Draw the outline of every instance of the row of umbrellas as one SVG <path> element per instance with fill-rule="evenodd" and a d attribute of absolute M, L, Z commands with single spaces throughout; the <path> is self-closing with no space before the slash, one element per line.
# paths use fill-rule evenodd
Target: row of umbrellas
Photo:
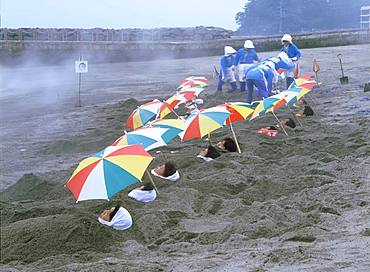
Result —
<path fill-rule="evenodd" d="M 274 112 L 281 107 L 290 105 L 296 102 L 311 90 L 317 83 L 310 79 L 312 75 L 307 75 L 295 80 L 295 84 L 291 85 L 289 89 L 260 101 L 249 104 L 242 102 L 229 102 L 210 108 L 193 110 L 186 119 L 178 117 L 176 110 L 180 105 L 197 98 L 207 85 L 207 79 L 203 77 L 190 77 L 181 82 L 175 94 L 165 101 L 155 100 L 141 105 L 131 113 L 126 122 L 132 131 L 126 132 L 110 146 L 98 153 L 81 161 L 69 180 L 65 185 L 73 194 L 77 201 L 92 199 L 109 199 L 120 191 L 136 182 L 140 182 L 145 172 L 151 178 L 147 169 L 153 158 L 147 151 L 166 145 L 178 136 L 183 141 L 195 138 L 201 138 L 224 126 L 229 125 L 236 141 L 239 153 L 240 150 L 232 124 L 236 122 L 245 120 L 250 117 L 250 121 L 271 111 L 277 119 Z M 162 119 L 172 112 L 178 118 Z"/>

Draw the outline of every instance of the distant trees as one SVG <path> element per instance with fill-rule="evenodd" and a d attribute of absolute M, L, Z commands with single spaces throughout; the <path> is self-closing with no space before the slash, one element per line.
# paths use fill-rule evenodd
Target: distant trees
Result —
<path fill-rule="evenodd" d="M 258 35 L 275 34 L 288 32 L 290 33 L 349 28 L 359 28 L 360 7 L 366 5 L 370 5 L 370 0 L 250 0 L 246 2 L 243 12 L 239 12 L 236 16 L 236 21 L 239 27 L 235 34 L 244 35 Z"/>

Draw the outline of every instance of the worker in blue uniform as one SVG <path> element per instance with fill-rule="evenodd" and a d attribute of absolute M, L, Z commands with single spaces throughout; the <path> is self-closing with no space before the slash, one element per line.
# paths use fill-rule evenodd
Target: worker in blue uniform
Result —
<path fill-rule="evenodd" d="M 300 50 L 298 48 L 292 41 L 292 36 L 288 34 L 284 34 L 281 40 L 283 46 L 280 50 L 281 52 L 285 52 L 295 65 L 292 69 L 285 71 L 286 81 L 286 89 L 287 87 L 287 90 L 294 80 L 295 77 L 298 77 L 299 71 L 299 60 L 301 56 Z"/>
<path fill-rule="evenodd" d="M 245 77 L 246 73 L 249 69 L 255 65 L 255 61 L 256 62 L 260 61 L 256 52 L 255 47 L 252 41 L 250 40 L 246 40 L 244 44 L 244 48 L 239 49 L 235 57 L 234 62 L 234 66 L 236 66 L 237 67 L 240 86 L 240 90 L 241 92 L 245 91 L 246 87 L 246 81 Z"/>
<path fill-rule="evenodd" d="M 287 55 L 282 51 L 277 57 L 273 57 L 266 60 L 252 68 L 247 71 L 246 76 L 247 94 L 247 98 L 246 102 L 251 103 L 253 99 L 253 91 L 254 85 L 257 89 L 256 94 L 257 99 L 261 100 L 262 98 L 266 98 L 271 95 L 271 92 L 273 87 L 273 83 L 275 83 L 279 77 L 279 75 L 277 72 L 278 69 L 289 70 L 294 68 L 294 64 Z"/>
<path fill-rule="evenodd" d="M 218 84 L 217 89 L 217 91 L 222 91 L 222 87 L 225 82 L 229 82 L 233 91 L 237 91 L 237 86 L 234 71 L 234 65 L 233 67 L 234 59 L 234 55 L 236 51 L 233 47 L 229 46 L 225 46 L 224 49 L 224 56 L 221 57 L 220 65 L 221 65 Z"/>

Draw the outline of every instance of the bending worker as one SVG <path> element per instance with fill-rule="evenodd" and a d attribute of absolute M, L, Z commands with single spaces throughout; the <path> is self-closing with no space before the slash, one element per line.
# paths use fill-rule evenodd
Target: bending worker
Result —
<path fill-rule="evenodd" d="M 247 98 L 246 102 L 251 103 L 253 99 L 253 89 L 254 85 L 257 88 L 256 95 L 259 100 L 263 98 L 267 98 L 271 93 L 273 86 L 273 82 L 276 82 L 279 76 L 277 72 L 278 69 L 288 70 L 294 68 L 294 64 L 292 62 L 284 52 L 282 52 L 276 57 L 270 58 L 256 66 L 247 71 L 246 75 L 247 91 Z"/>
<path fill-rule="evenodd" d="M 244 48 L 239 49 L 235 57 L 234 62 L 234 66 L 237 66 L 240 85 L 240 90 L 241 92 L 245 91 L 246 87 L 246 81 L 245 77 L 246 73 L 251 67 L 255 65 L 254 62 L 258 62 L 259 60 L 258 56 L 255 49 L 253 42 L 250 40 L 246 40 L 244 44 Z"/>
<path fill-rule="evenodd" d="M 280 50 L 281 52 L 285 52 L 295 65 L 292 69 L 288 70 L 285 72 L 286 80 L 286 89 L 288 89 L 291 84 L 294 80 L 295 77 L 298 77 L 299 71 L 299 62 L 298 62 L 301 56 L 300 50 L 298 48 L 292 41 L 292 39 L 291 35 L 287 34 L 283 35 L 283 36 L 281 40 L 283 46 Z"/>
<path fill-rule="evenodd" d="M 233 47 L 229 46 L 225 46 L 224 49 L 224 55 L 221 59 L 220 64 L 221 62 L 221 66 L 219 78 L 217 89 L 217 91 L 222 91 L 222 87 L 225 82 L 229 82 L 232 88 L 232 91 L 236 91 L 237 87 L 234 72 L 234 65 L 233 67 L 234 59 L 234 55 L 236 51 Z"/>

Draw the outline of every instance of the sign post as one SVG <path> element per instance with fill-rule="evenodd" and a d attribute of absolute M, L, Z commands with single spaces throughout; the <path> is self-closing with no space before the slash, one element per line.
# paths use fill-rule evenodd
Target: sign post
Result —
<path fill-rule="evenodd" d="M 81 89 L 81 85 L 82 73 L 87 73 L 88 71 L 88 61 L 84 61 L 81 55 L 78 61 L 75 61 L 75 69 L 77 74 L 78 72 L 78 102 L 77 106 L 80 107 L 81 107 L 81 101 L 80 97 Z"/>

